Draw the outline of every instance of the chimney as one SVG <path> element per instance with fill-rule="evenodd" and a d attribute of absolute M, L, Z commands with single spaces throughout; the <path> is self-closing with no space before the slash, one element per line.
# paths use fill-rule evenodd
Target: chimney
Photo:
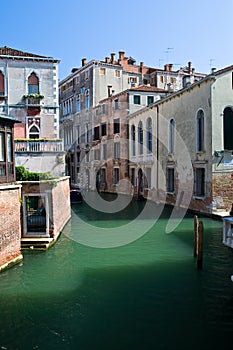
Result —
<path fill-rule="evenodd" d="M 168 69 L 171 73 L 173 65 L 173 64 L 168 64 Z"/>
<path fill-rule="evenodd" d="M 82 67 L 86 65 L 86 58 L 83 58 L 82 61 Z"/>
<path fill-rule="evenodd" d="M 115 53 L 111 53 L 111 63 L 114 64 L 115 60 Z"/>
<path fill-rule="evenodd" d="M 143 68 L 144 66 L 144 62 L 140 62 L 140 72 L 142 73 Z"/>
<path fill-rule="evenodd" d="M 164 64 L 164 69 L 165 71 L 169 71 L 169 65 L 167 63 L 165 66 Z"/>
<path fill-rule="evenodd" d="M 107 86 L 108 90 L 108 97 L 112 96 L 111 95 L 111 90 L 112 86 L 110 85 Z"/>
<path fill-rule="evenodd" d="M 212 75 L 214 72 L 215 74 L 216 69 L 214 66 L 211 70 Z"/>
<path fill-rule="evenodd" d="M 125 52 L 123 51 L 119 51 L 119 59 L 121 62 L 124 58 Z"/>
<path fill-rule="evenodd" d="M 110 63 L 110 58 L 108 57 L 106 57 L 105 60 L 106 63 Z"/>
<path fill-rule="evenodd" d="M 192 62 L 188 62 L 188 66 L 189 74 L 193 73 L 192 72 Z"/>

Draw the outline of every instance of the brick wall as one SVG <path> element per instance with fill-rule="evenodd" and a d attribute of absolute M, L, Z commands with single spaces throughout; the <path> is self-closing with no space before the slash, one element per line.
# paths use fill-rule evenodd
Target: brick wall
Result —
<path fill-rule="evenodd" d="M 233 201 L 233 173 L 229 172 L 224 172 L 226 173 L 214 173 L 213 176 L 213 199 L 215 200 L 224 207 L 227 211 L 231 210 L 231 208 Z"/>
<path fill-rule="evenodd" d="M 11 185 L 0 185 L 0 221 L 1 225 L 0 236 L 0 270 L 6 267 L 11 264 L 18 262 L 22 259 L 21 250 L 20 237 L 21 239 L 20 218 L 20 197 L 21 187 L 18 185 L 15 186 Z"/>

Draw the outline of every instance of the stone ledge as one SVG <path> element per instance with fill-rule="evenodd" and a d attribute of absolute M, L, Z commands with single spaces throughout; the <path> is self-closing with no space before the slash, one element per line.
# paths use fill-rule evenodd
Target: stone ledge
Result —
<path fill-rule="evenodd" d="M 6 269 L 9 268 L 14 265 L 19 263 L 23 260 L 23 256 L 21 253 L 20 255 L 6 263 L 1 266 L 0 267 L 0 272 L 1 272 Z"/>

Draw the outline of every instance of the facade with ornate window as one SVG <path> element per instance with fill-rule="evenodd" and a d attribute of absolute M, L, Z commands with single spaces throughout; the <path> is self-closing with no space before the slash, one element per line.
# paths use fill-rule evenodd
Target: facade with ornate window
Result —
<path fill-rule="evenodd" d="M 0 113 L 3 115 L 10 115 L 18 120 L 22 123 L 15 125 L 15 141 L 16 165 L 24 165 L 28 170 L 42 172 L 49 171 L 56 175 L 61 175 L 65 170 L 65 166 L 56 159 L 64 158 L 63 143 L 59 138 L 59 113 L 58 90 L 58 68 L 59 60 L 49 57 L 24 52 L 7 47 L 0 47 Z"/>
<path fill-rule="evenodd" d="M 143 195 L 153 200 L 170 204 L 179 208 L 189 208 L 199 212 L 209 214 L 218 213 L 230 210 L 233 202 L 233 162 L 232 158 L 233 150 L 233 83 L 233 66 L 214 72 L 200 81 L 189 85 L 183 89 L 164 98 L 143 110 L 130 115 L 129 120 L 130 140 L 129 144 L 130 164 L 130 175 L 134 180 L 134 184 L 139 195 Z M 152 149 L 150 166 L 148 162 L 148 149 Z M 152 135 L 148 146 L 148 128 Z"/>

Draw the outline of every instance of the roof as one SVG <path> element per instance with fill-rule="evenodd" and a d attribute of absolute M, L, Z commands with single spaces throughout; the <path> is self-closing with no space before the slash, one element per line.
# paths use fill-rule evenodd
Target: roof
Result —
<path fill-rule="evenodd" d="M 44 56 L 22 51 L 5 46 L 4 47 L 0 47 L 0 57 L 2 56 L 20 58 L 24 58 L 46 60 L 51 60 L 55 62 L 59 62 L 59 60 L 53 58 L 48 56 Z"/>
<path fill-rule="evenodd" d="M 233 65 L 226 67 L 208 75 L 197 82 L 194 83 L 182 89 L 172 93 L 164 97 L 160 100 L 153 103 L 149 106 L 143 108 L 129 115 L 128 118 L 129 119 L 146 111 L 147 110 L 151 109 L 156 106 L 161 104 L 177 96 L 179 96 L 183 94 L 184 92 L 189 91 L 196 86 L 199 86 L 209 80 L 215 80 L 217 76 L 224 74 L 227 72 L 233 71 Z"/>
<path fill-rule="evenodd" d="M 162 89 L 163 88 L 158 88 L 154 86 L 142 85 L 136 87 L 132 87 L 128 89 L 127 89 L 115 94 L 101 100 L 99 103 L 103 103 L 109 100 L 114 99 L 115 99 L 120 96 L 126 94 L 131 91 L 151 92 L 164 93 L 168 93 L 168 90 Z"/>
<path fill-rule="evenodd" d="M 130 90 L 137 91 L 153 92 L 159 92 L 163 93 L 162 92 L 166 93 L 167 91 L 167 90 L 153 86 L 147 85 L 141 85 L 139 86 L 130 88 L 129 90 L 132 91 Z"/>
<path fill-rule="evenodd" d="M 3 119 L 7 121 L 10 121 L 15 123 L 19 123 L 22 122 L 17 119 L 9 115 L 0 115 L 0 120 Z"/>

